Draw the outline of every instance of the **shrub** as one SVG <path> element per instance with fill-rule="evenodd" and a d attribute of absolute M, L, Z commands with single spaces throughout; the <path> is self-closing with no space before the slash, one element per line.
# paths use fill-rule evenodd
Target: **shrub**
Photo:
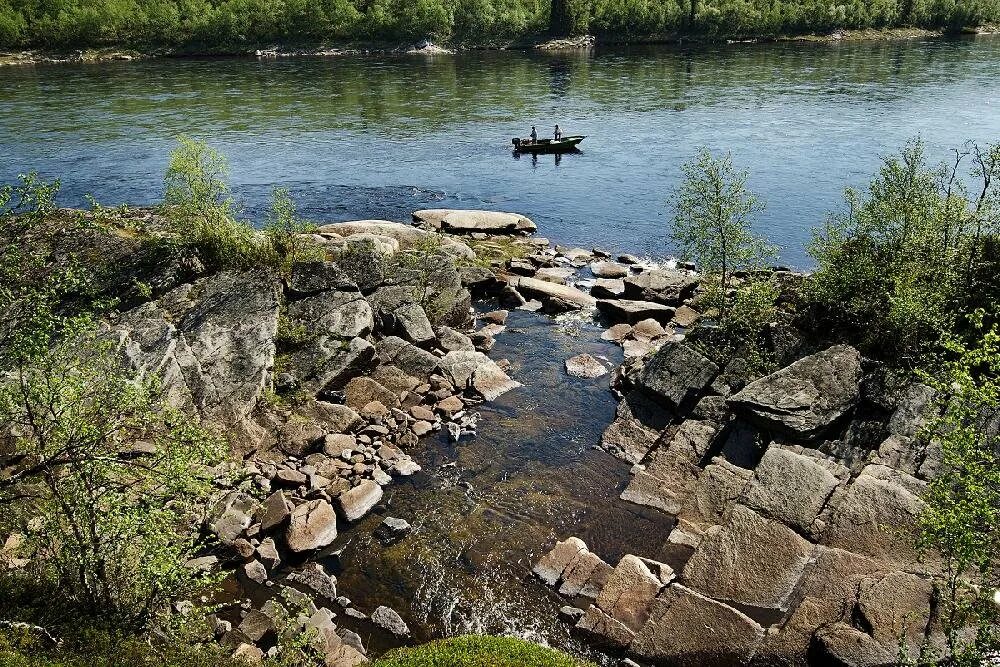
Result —
<path fill-rule="evenodd" d="M 432 642 L 413 648 L 393 650 L 373 663 L 378 667 L 434 667 L 438 666 L 487 667 L 585 667 L 590 664 L 573 658 L 563 653 L 515 638 L 467 635 Z"/>
<path fill-rule="evenodd" d="M 322 247 L 311 241 L 304 235 L 314 230 L 315 226 L 297 217 L 295 204 L 285 188 L 275 188 L 272 195 L 272 201 L 265 224 L 264 231 L 275 263 L 281 272 L 287 275 L 295 262 L 317 260 L 322 261 L 327 257 Z"/>

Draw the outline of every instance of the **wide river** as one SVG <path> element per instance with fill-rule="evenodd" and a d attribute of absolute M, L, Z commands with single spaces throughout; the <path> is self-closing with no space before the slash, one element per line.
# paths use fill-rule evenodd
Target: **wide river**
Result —
<path fill-rule="evenodd" d="M 290 187 L 305 215 L 323 221 L 363 218 L 406 219 L 411 210 L 427 206 L 511 209 L 531 216 L 550 240 L 655 255 L 668 253 L 669 197 L 684 163 L 701 146 L 732 153 L 736 165 L 750 170 L 750 185 L 768 203 L 758 227 L 783 247 L 783 263 L 809 266 L 804 249 L 812 228 L 840 206 L 844 187 L 864 185 L 882 155 L 896 151 L 910 137 L 922 135 L 935 162 L 966 140 L 1000 140 L 1000 38 L 869 43 L 736 45 L 704 49 L 647 48 L 586 53 L 473 53 L 456 56 L 181 60 L 0 68 L 0 183 L 32 169 L 63 180 L 65 204 L 81 204 L 87 192 L 104 204 L 156 202 L 162 195 L 162 175 L 177 134 L 204 138 L 231 158 L 234 187 L 248 216 L 258 219 L 273 185 Z M 578 155 L 513 158 L 510 137 L 526 135 L 534 123 L 545 136 L 558 121 L 567 133 L 589 135 Z"/>

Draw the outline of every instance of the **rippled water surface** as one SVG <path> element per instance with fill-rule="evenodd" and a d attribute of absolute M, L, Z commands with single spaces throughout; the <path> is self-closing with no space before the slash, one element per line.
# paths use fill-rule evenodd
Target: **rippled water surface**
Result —
<path fill-rule="evenodd" d="M 880 154 L 896 150 L 910 135 L 922 134 L 935 160 L 966 139 L 1000 139 L 1000 38 L 821 45 L 798 44 L 725 46 L 691 51 L 665 48 L 600 51 L 588 54 L 478 53 L 442 57 L 192 60 L 7 68 L 0 70 L 0 181 L 32 168 L 64 180 L 67 203 L 80 203 L 85 192 L 105 203 L 157 201 L 172 137 L 185 132 L 209 140 L 231 158 L 235 183 L 249 215 L 256 216 L 274 183 L 289 186 L 308 215 L 321 220 L 378 217 L 404 220 L 412 209 L 426 205 L 515 209 L 536 219 L 543 234 L 562 242 L 657 254 L 665 252 L 666 200 L 679 175 L 679 165 L 700 146 L 732 151 L 737 163 L 751 170 L 751 184 L 769 203 L 760 227 L 785 248 L 784 261 L 800 267 L 809 263 L 802 250 L 812 227 L 839 204 L 843 186 L 864 184 Z M 508 141 L 537 124 L 544 135 L 556 121 L 569 133 L 589 135 L 580 155 L 513 159 Z"/>

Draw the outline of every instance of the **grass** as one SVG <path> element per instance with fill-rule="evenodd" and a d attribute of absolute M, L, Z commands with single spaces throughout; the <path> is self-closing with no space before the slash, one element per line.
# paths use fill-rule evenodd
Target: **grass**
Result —
<path fill-rule="evenodd" d="M 592 667 L 591 663 L 583 662 L 558 651 L 516 638 L 470 635 L 465 635 L 448 639 L 435 641 L 417 647 L 393 650 L 374 662 L 375 667 Z"/>

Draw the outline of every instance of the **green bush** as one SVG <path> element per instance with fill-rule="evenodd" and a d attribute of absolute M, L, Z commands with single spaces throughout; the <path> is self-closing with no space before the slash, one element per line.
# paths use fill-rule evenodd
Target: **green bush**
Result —
<path fill-rule="evenodd" d="M 392 651 L 374 662 L 376 667 L 584 667 L 591 664 L 573 658 L 561 652 L 515 638 L 472 635 L 468 635 L 428 643 L 414 648 L 398 649 Z"/>

